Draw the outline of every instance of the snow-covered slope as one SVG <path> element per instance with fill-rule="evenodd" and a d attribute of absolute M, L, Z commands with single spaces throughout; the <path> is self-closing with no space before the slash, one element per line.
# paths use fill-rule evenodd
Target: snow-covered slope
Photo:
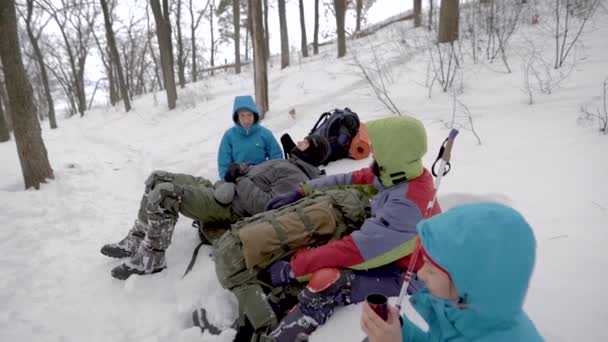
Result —
<path fill-rule="evenodd" d="M 134 100 L 135 110 L 125 115 L 119 108 L 98 108 L 84 117 L 59 120 L 60 129 L 51 131 L 43 127 L 43 135 L 56 178 L 38 191 L 24 191 L 14 142 L 0 144 L 1 177 L 0 182 L 0 341 L 201 341 L 201 332 L 190 324 L 191 310 L 202 305 L 212 312 L 211 321 L 228 326 L 237 311 L 234 298 L 217 283 L 209 248 L 204 247 L 193 271 L 185 279 L 180 278 L 199 239 L 188 218 L 180 220 L 167 255 L 168 269 L 158 274 L 119 281 L 110 277 L 109 270 L 120 262 L 103 257 L 98 251 L 104 243 L 121 239 L 134 220 L 146 175 L 156 169 L 200 175 L 217 180 L 216 153 L 222 132 L 232 124 L 230 114 L 234 95 L 253 93 L 251 69 L 242 74 L 219 76 L 180 89 L 178 109 L 167 112 L 163 92 Z M 608 339 L 604 325 L 608 320 L 608 297 L 603 290 L 608 266 L 608 255 L 603 248 L 608 242 L 608 158 L 608 136 L 578 122 L 580 105 L 599 100 L 603 80 L 608 76 L 608 18 L 603 11 L 591 21 L 583 37 L 578 62 L 567 79 L 549 95 L 535 92 L 533 106 L 528 104 L 521 56 L 529 39 L 546 52 L 552 49 L 550 38 L 532 26 L 516 31 L 509 61 L 514 73 L 505 74 L 499 62 L 474 64 L 466 61 L 458 100 L 467 106 L 482 145 L 468 129 L 462 129 L 453 152 L 453 171 L 443 180 L 440 196 L 444 209 L 458 203 L 488 199 L 507 203 L 522 211 L 534 228 L 538 244 L 537 262 L 526 304 L 527 311 L 548 341 L 602 341 Z M 278 136 L 287 132 L 298 138 L 305 135 L 322 112 L 338 107 L 350 107 L 365 120 L 392 115 L 375 97 L 351 57 L 336 60 L 334 45 L 323 47 L 320 55 L 300 61 L 294 58 L 290 67 L 281 71 L 275 64 L 269 75 L 271 109 L 263 123 Z M 349 45 L 349 50 L 367 63 L 373 60 L 372 45 L 392 82 L 387 84 L 392 100 L 400 110 L 423 120 L 427 127 L 430 150 L 424 162 L 430 166 L 452 120 L 453 97 L 435 87 L 430 98 L 426 83 L 428 60 L 422 49 L 415 49 L 424 33 L 412 30 L 410 22 L 396 24 Z M 313 341 L 362 339 L 359 323 L 359 306 L 339 309 L 329 323 L 311 336 Z M 328 174 L 359 168 L 370 161 L 341 160 L 328 166 Z M 220 336 L 203 335 L 206 341 L 230 341 L 235 332 L 229 329 Z M 456 126 L 471 128 L 461 106 L 457 107 Z M 296 108 L 295 120 L 287 114 L 291 108 Z M 403 48 L 402 39 L 411 44 Z"/>

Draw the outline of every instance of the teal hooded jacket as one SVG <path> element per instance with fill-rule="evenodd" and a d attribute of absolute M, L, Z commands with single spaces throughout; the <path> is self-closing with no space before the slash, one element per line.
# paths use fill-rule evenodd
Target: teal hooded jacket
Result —
<path fill-rule="evenodd" d="M 252 165 L 256 165 L 267 160 L 279 159 L 283 159 L 283 153 L 271 131 L 263 127 L 259 124 L 260 114 L 251 96 L 236 96 L 234 102 L 232 115 L 235 126 L 227 130 L 224 134 L 220 143 L 218 155 L 218 168 L 220 179 L 224 179 L 225 173 L 229 164 L 233 162 L 246 163 Z M 238 122 L 238 111 L 245 108 L 254 114 L 254 123 L 251 127 L 247 128 L 240 126 Z"/>
<path fill-rule="evenodd" d="M 412 304 L 429 325 L 429 332 L 424 332 L 404 316 L 403 341 L 413 342 L 424 341 L 486 341 L 490 342 L 525 341 L 544 341 L 523 309 L 524 302 L 535 261 L 536 242 L 530 226 L 518 212 L 506 206 L 493 203 L 481 203 L 456 207 L 442 214 L 420 222 L 417 227 L 423 245 L 429 256 L 449 273 L 464 305 L 460 307 L 451 302 L 431 295 L 426 288 L 418 292 L 409 299 Z"/>

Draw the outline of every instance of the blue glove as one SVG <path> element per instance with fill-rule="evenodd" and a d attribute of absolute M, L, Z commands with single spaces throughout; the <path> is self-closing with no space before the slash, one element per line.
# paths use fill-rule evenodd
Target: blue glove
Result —
<path fill-rule="evenodd" d="M 304 197 L 304 194 L 299 190 L 294 190 L 294 191 L 279 195 L 278 195 L 271 199 L 271 201 L 266 205 L 265 210 L 271 210 L 283 207 L 283 206 L 288 205 L 295 202 Z"/>
<path fill-rule="evenodd" d="M 281 260 L 272 265 L 268 270 L 269 275 L 270 273 L 271 282 L 273 286 L 281 286 L 288 285 L 293 279 L 291 272 L 291 266 L 289 262 Z"/>

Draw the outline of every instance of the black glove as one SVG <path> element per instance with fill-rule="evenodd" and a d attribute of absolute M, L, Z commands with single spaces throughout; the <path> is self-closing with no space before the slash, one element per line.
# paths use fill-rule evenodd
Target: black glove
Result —
<path fill-rule="evenodd" d="M 227 182 L 236 183 L 236 180 L 240 177 L 244 176 L 246 174 L 245 169 L 240 163 L 232 162 L 234 163 L 229 164 L 229 165 L 225 174 L 224 179 Z"/>

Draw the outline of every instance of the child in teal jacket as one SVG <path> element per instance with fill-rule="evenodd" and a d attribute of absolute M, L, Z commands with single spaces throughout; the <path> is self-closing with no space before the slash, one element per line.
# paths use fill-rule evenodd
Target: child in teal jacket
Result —
<path fill-rule="evenodd" d="M 542 341 L 543 339 L 523 309 L 523 305 L 534 265 L 536 244 L 532 230 L 523 217 L 515 210 L 503 205 L 491 203 L 482 203 L 456 207 L 444 213 L 420 222 L 417 227 L 421 242 L 419 255 L 424 263 L 416 274 L 427 286 L 413 295 L 410 300 L 413 306 L 429 325 L 428 331 L 423 331 L 404 315 L 402 328 L 399 323 L 399 313 L 395 307 L 389 307 L 389 317 L 386 322 L 380 319 L 368 305 L 364 304 L 361 320 L 361 326 L 371 342 L 405 341 L 409 342 L 428 341 Z"/>
<path fill-rule="evenodd" d="M 260 115 L 252 96 L 236 96 L 234 102 L 232 116 L 235 126 L 227 130 L 222 138 L 219 148 L 218 155 L 218 168 L 220 180 L 224 180 L 230 164 L 233 163 L 247 163 L 251 165 L 256 165 L 267 160 L 282 159 L 283 153 L 271 131 L 260 125 Z"/>

